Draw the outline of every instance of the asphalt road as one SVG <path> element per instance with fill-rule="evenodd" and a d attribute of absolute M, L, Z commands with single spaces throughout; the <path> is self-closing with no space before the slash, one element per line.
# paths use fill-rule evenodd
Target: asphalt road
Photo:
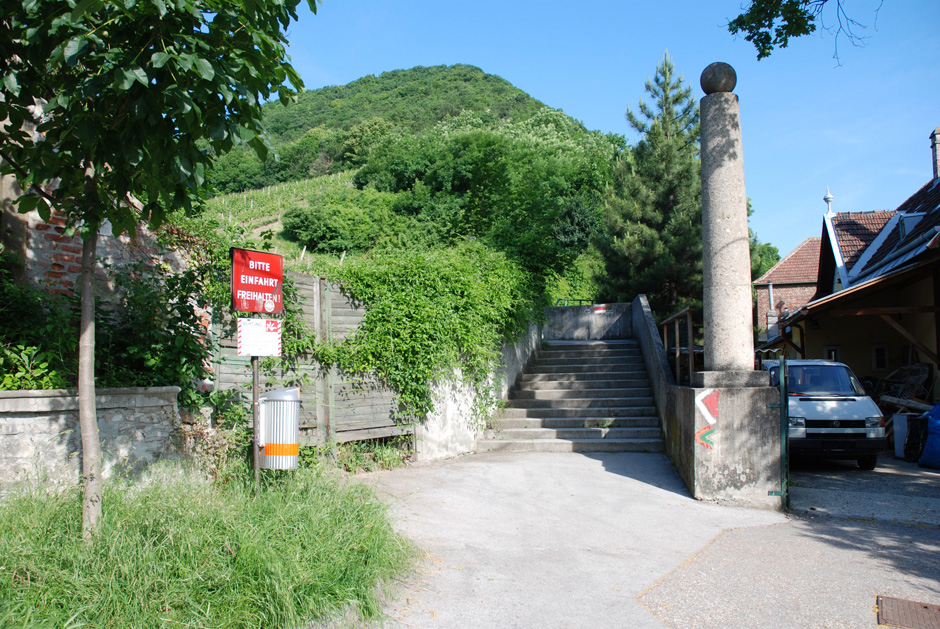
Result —
<path fill-rule="evenodd" d="M 921 468 L 915 463 L 906 462 L 889 455 L 881 455 L 875 471 L 860 471 L 854 461 L 798 460 L 791 461 L 791 507 L 795 513 L 811 516 L 828 515 L 836 517 L 899 523 L 931 527 L 940 526 L 940 471 Z"/>

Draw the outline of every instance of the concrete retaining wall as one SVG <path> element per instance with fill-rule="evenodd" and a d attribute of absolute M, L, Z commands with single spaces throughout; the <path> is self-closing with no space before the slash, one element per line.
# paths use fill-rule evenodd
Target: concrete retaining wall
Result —
<path fill-rule="evenodd" d="M 70 484 L 78 482 L 81 472 L 81 445 L 77 391 L 73 390 L 51 390 L 47 391 L 0 391 L 0 456 L 1 484 L 7 485 L 21 481 L 41 479 L 52 482 Z M 178 387 L 98 389 L 96 399 L 98 426 L 102 446 L 104 475 L 109 476 L 118 470 L 137 470 L 172 450 L 179 419 L 177 401 Z"/>
<path fill-rule="evenodd" d="M 669 368 L 659 332 L 645 296 L 639 296 L 632 304 L 633 330 L 643 352 L 664 434 L 664 449 L 689 491 L 696 499 L 716 501 L 744 506 L 775 509 L 781 507 L 781 498 L 768 494 L 781 488 L 779 410 L 768 406 L 779 403 L 779 391 L 772 387 L 696 388 L 677 386 Z"/>
<path fill-rule="evenodd" d="M 552 307 L 545 309 L 545 320 L 542 333 L 545 340 L 587 340 L 624 339 L 633 337 L 633 323 L 630 304 L 598 304 L 582 306 Z"/>
<path fill-rule="evenodd" d="M 458 456 L 473 451 L 477 440 L 482 436 L 484 426 L 478 421 L 473 421 L 473 405 L 474 397 L 472 388 L 462 383 L 459 372 L 449 380 L 435 385 L 435 409 L 423 422 L 415 426 L 416 448 L 416 459 L 424 461 Z M 493 376 L 498 395 L 504 400 L 508 397 L 509 390 L 515 383 L 531 356 L 538 351 L 541 343 L 540 328 L 534 324 L 514 344 L 504 343 L 502 349 L 501 366 Z"/>

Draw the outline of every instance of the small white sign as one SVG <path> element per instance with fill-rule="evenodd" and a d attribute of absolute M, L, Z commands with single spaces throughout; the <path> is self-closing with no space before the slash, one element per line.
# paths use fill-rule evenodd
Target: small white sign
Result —
<path fill-rule="evenodd" d="M 282 322 L 278 320 L 246 318 L 238 318 L 237 323 L 237 356 L 281 356 L 281 340 Z"/>

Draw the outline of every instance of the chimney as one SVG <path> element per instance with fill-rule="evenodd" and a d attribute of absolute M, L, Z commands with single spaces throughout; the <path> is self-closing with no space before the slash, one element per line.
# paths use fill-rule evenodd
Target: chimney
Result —
<path fill-rule="evenodd" d="M 933 173 L 934 180 L 940 178 L 940 147 L 937 146 L 940 144 L 940 127 L 938 127 L 930 134 L 932 151 Z"/>

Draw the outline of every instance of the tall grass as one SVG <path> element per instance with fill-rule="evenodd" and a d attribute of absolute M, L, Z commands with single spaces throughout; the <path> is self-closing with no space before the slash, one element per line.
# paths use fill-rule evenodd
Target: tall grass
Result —
<path fill-rule="evenodd" d="M 177 464 L 163 467 L 146 481 L 110 483 L 105 494 L 102 533 L 89 548 L 81 540 L 81 496 L 76 490 L 56 495 L 23 492 L 9 496 L 0 505 L 0 625 L 7 627 L 294 627 L 353 608 L 366 619 L 380 615 L 379 586 L 407 569 L 413 552 L 407 542 L 393 532 L 384 507 L 365 486 L 345 481 L 337 474 L 321 469 L 304 469 L 269 482 L 258 495 L 239 483 L 219 488 Z"/>

